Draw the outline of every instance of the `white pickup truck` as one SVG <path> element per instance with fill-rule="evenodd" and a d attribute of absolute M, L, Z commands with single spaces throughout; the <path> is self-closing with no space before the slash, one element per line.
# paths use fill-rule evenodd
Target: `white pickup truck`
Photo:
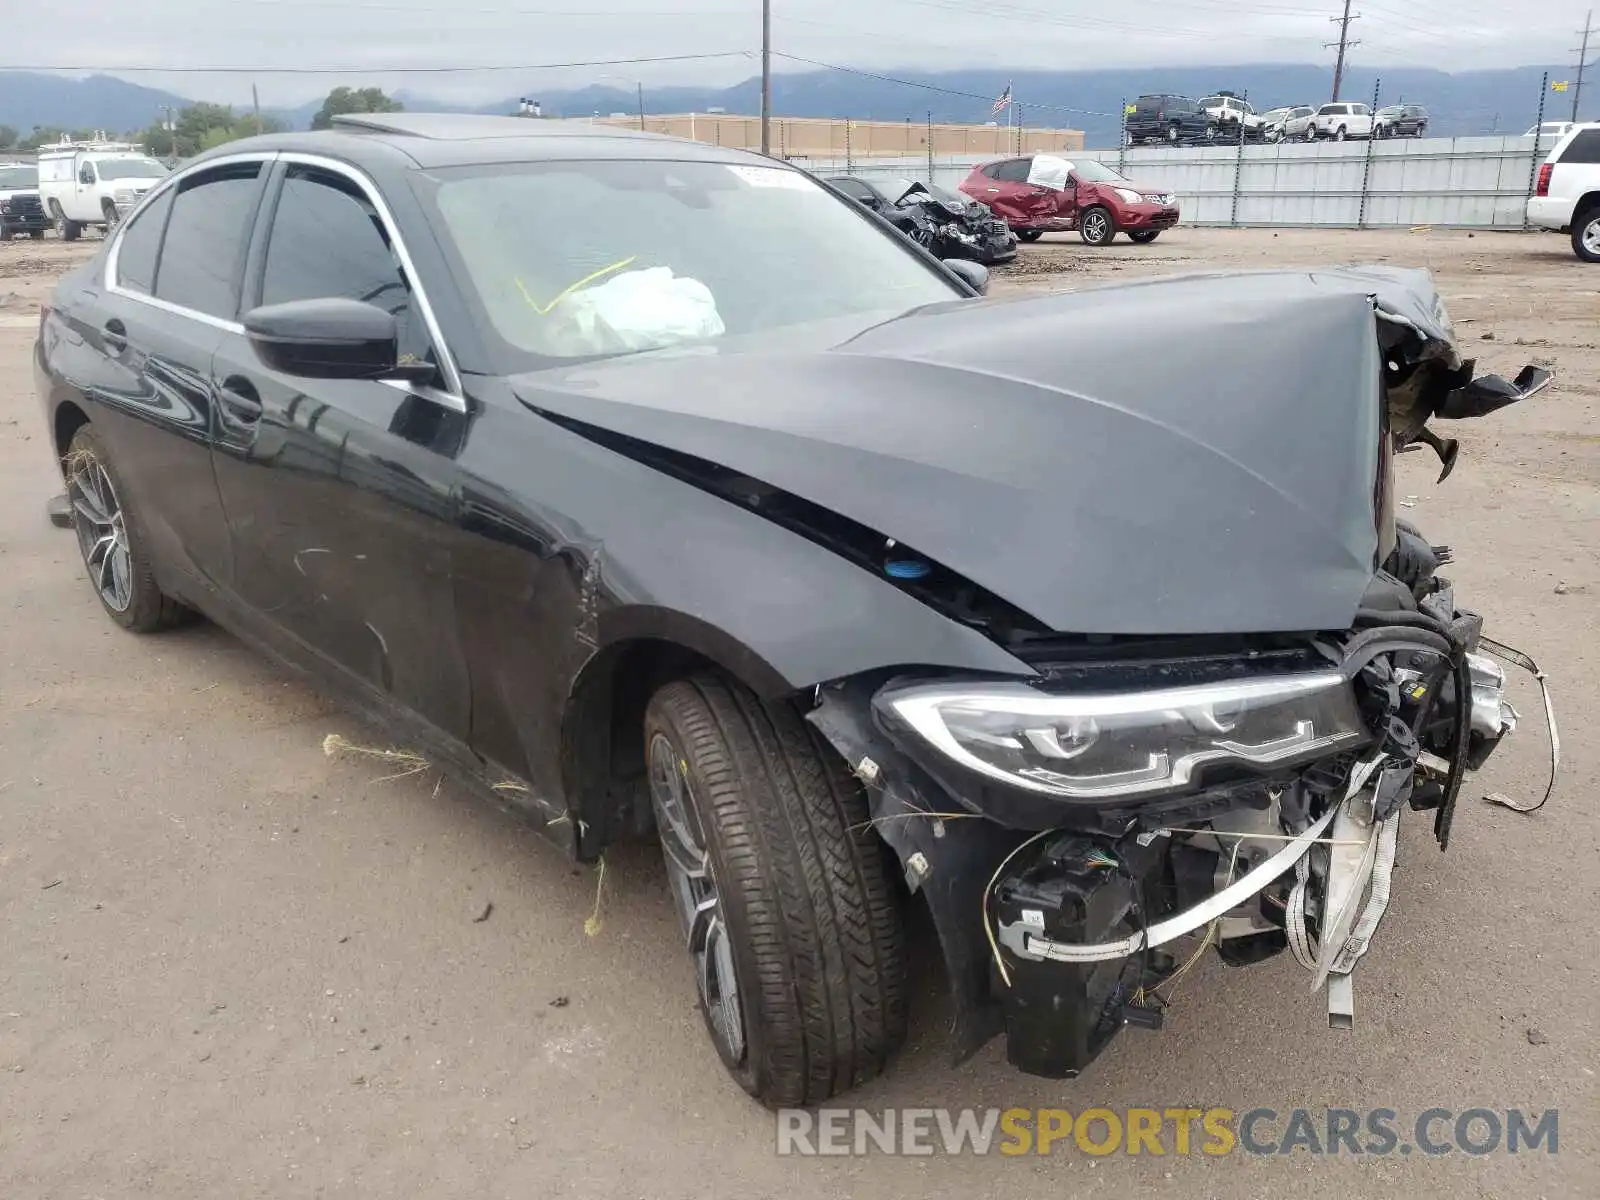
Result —
<path fill-rule="evenodd" d="M 1527 200 L 1526 215 L 1531 226 L 1570 233 L 1574 253 L 1586 262 L 1600 262 L 1600 121 L 1573 125 L 1556 144 L 1539 170 L 1534 195 Z"/>
<path fill-rule="evenodd" d="M 75 240 L 85 226 L 100 225 L 108 231 L 127 215 L 154 183 L 168 174 L 167 168 L 136 144 L 96 141 L 43 146 L 38 154 L 39 194 L 46 210 L 64 240 Z"/>

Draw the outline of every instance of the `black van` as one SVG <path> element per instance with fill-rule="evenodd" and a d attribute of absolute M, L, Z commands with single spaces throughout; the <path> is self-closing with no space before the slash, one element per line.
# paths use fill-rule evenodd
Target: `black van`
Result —
<path fill-rule="evenodd" d="M 1124 114 L 1125 139 L 1127 145 L 1134 146 L 1150 141 L 1163 141 L 1175 144 L 1196 141 L 1214 141 L 1219 130 L 1216 122 L 1194 99 L 1168 94 L 1140 95 Z"/>

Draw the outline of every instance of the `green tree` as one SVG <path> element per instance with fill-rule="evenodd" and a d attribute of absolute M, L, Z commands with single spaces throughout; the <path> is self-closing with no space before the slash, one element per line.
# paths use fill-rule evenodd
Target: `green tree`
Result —
<path fill-rule="evenodd" d="M 198 103 L 179 110 L 172 119 L 173 128 L 169 131 L 160 120 L 132 136 L 158 157 L 188 157 L 236 139 L 260 133 L 281 132 L 285 127 L 283 121 L 270 117 L 257 118 L 253 113 L 238 114 L 229 106 L 206 103 Z"/>
<path fill-rule="evenodd" d="M 0 124 L 0 150 L 9 150 L 17 146 L 20 136 L 18 130 L 8 125 Z"/>
<path fill-rule="evenodd" d="M 341 85 L 331 91 L 312 120 L 311 129 L 325 129 L 330 128 L 333 116 L 354 113 L 381 113 L 403 111 L 403 105 L 388 96 L 380 89 L 373 87 L 354 89 Z"/>

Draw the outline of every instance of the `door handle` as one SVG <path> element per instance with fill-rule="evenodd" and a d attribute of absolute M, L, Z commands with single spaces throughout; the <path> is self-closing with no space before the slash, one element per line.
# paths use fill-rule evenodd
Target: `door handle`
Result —
<path fill-rule="evenodd" d="M 105 323 L 102 333 L 102 339 L 105 346 L 113 355 L 119 356 L 127 350 L 128 344 L 127 334 L 125 325 L 118 318 L 111 318 Z"/>
<path fill-rule="evenodd" d="M 254 385 L 244 377 L 235 375 L 227 378 L 221 383 L 218 393 L 218 399 L 223 413 L 229 416 L 238 424 L 252 426 L 259 422 L 263 409 Z"/>

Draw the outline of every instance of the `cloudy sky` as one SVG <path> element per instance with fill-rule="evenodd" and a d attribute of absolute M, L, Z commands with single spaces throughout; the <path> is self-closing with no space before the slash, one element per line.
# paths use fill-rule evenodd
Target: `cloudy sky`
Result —
<path fill-rule="evenodd" d="M 756 61 L 742 57 L 629 66 L 454 71 L 447 68 L 520 67 L 585 60 L 748 51 L 760 46 L 760 0 L 240 0 L 75 0 L 66 28 L 48 5 L 19 4 L 0 28 L 0 67 L 98 69 L 199 99 L 246 103 L 253 79 L 265 105 L 299 104 L 344 81 L 407 89 L 446 99 L 479 100 L 594 83 L 727 84 L 754 73 Z M 1333 38 L 1340 0 L 1148 0 L 1124 6 L 1073 0 L 774 0 L 774 47 L 795 55 L 864 68 L 1062 68 L 1332 60 L 1321 44 Z M 1571 62 L 1589 0 L 1548 0 L 1520 9 L 1509 0 L 1358 0 L 1353 61 L 1368 67 L 1411 65 L 1456 69 Z M 256 68 L 253 74 L 150 71 L 145 68 Z M 802 64 L 779 61 L 779 70 L 805 69 Z"/>

